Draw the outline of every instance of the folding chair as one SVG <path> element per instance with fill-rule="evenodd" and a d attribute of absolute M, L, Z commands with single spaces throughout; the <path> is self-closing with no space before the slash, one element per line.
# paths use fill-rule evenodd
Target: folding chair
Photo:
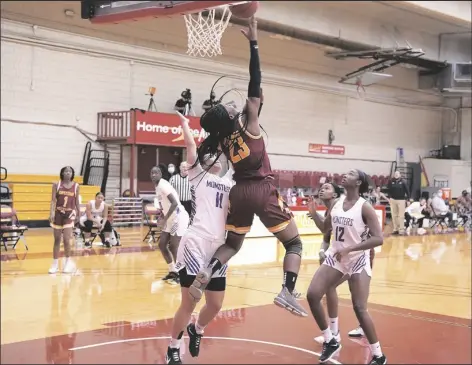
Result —
<path fill-rule="evenodd" d="M 80 217 L 79 221 L 76 225 L 76 226 L 79 230 L 80 231 L 76 233 L 76 238 L 80 237 L 84 243 L 85 241 L 85 234 L 84 229 L 85 227 L 80 223 L 83 223 L 86 219 L 86 204 L 80 204 Z M 98 226 L 94 223 L 93 227 L 92 228 L 90 239 L 90 244 L 92 245 L 95 240 L 96 237 L 99 236 L 98 231 Z"/>
<path fill-rule="evenodd" d="M 432 228 L 432 229 L 436 227 L 439 228 L 448 228 L 447 224 L 446 224 L 445 220 L 447 216 L 446 214 L 437 214 L 432 205 L 430 205 L 433 215 L 432 213 L 430 220 L 432 220 L 433 224 L 429 226 Z"/>
<path fill-rule="evenodd" d="M 28 230 L 28 227 L 20 223 L 16 214 L 13 209 L 9 206 L 1 205 L 0 216 L 0 239 L 4 246 L 7 251 L 10 244 L 14 250 L 18 242 L 21 238 L 27 251 L 28 247 L 24 236 L 24 232 Z"/>
<path fill-rule="evenodd" d="M 154 204 L 146 204 L 144 207 L 144 213 L 146 224 L 149 228 L 147 233 L 143 240 L 143 242 L 149 239 L 148 243 L 153 242 L 157 242 L 156 234 L 158 237 L 161 232 L 161 227 L 158 228 L 158 221 L 160 214 L 161 216 L 161 211 L 154 206 Z"/>
<path fill-rule="evenodd" d="M 460 212 L 455 214 L 457 217 L 456 221 L 457 219 L 456 227 L 459 229 L 467 229 L 471 227 L 472 212 Z"/>

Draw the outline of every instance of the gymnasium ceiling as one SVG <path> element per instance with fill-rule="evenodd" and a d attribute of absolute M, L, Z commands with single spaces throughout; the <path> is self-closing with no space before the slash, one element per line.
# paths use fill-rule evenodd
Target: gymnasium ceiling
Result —
<path fill-rule="evenodd" d="M 80 1 L 1 1 L 1 14 L 2 18 L 30 23 L 67 31 L 113 40 L 118 40 L 126 38 L 134 43 L 141 41 L 153 43 L 162 36 L 164 42 L 167 34 L 173 33 L 177 38 L 181 38 L 182 44 L 186 45 L 185 28 L 183 20 L 179 22 L 168 19 L 145 19 L 132 23 L 113 25 L 94 25 L 87 21 L 80 18 Z M 307 12 L 321 12 L 325 9 L 333 9 L 337 11 L 348 12 L 354 15 L 384 21 L 401 27 L 414 28 L 433 35 L 445 33 L 470 32 L 470 23 L 465 22 L 458 19 L 445 16 L 438 19 L 438 14 L 430 15 L 403 9 L 398 4 L 403 2 L 393 2 L 389 1 L 379 2 L 366 1 L 356 2 L 356 6 L 347 6 L 346 2 L 297 2 L 295 6 L 305 8 Z M 70 17 L 64 14 L 65 9 L 71 10 L 76 14 Z M 270 5 L 268 1 L 264 6 Z"/>

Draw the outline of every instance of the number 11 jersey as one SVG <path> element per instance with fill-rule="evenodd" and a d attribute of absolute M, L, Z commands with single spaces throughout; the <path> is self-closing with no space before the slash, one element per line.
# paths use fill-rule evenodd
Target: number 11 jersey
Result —
<path fill-rule="evenodd" d="M 200 164 L 195 165 L 197 166 L 188 169 L 188 176 L 190 180 L 192 197 L 192 209 L 190 219 L 190 225 L 189 229 L 202 236 L 212 240 L 225 240 L 225 226 L 229 205 L 229 193 L 233 184 L 232 179 L 232 170 L 222 177 L 212 174 L 203 170 Z"/>

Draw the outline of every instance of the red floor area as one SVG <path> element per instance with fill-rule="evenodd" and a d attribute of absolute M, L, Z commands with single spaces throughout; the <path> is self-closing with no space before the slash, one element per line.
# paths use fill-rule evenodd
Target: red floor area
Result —
<path fill-rule="evenodd" d="M 317 363 L 321 346 L 312 340 L 319 333 L 313 318 L 299 318 L 271 305 L 223 312 L 206 330 L 200 357 L 195 359 L 184 350 L 183 361 L 189 364 L 243 364 L 274 364 L 313 364 Z M 105 324 L 109 327 L 104 329 L 4 345 L 1 346 L 1 364 L 54 363 L 89 364 L 111 363 L 118 364 L 156 364 L 163 363 L 168 342 L 167 338 L 171 324 L 171 319 L 133 324 L 126 322 Z M 375 322 L 382 347 L 391 364 L 435 363 L 448 364 L 471 363 L 471 329 L 469 320 L 370 304 L 370 311 Z M 347 301 L 342 300 L 340 307 L 340 320 L 343 348 L 333 363 L 364 364 L 370 360 L 370 351 L 366 340 L 350 340 L 346 333 L 357 325 L 352 309 Z"/>

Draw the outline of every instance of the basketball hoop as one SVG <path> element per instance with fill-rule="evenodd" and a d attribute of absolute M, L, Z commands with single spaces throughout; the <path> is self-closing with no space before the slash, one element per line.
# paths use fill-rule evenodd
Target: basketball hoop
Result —
<path fill-rule="evenodd" d="M 213 57 L 222 54 L 221 45 L 221 38 L 229 23 L 231 17 L 231 13 L 229 6 L 225 5 L 220 7 L 209 9 L 206 17 L 202 15 L 202 12 L 184 15 L 188 36 L 188 47 L 187 54 L 192 56 L 209 57 Z M 222 11 L 221 19 L 215 19 L 215 13 L 217 9 L 223 10 Z"/>

